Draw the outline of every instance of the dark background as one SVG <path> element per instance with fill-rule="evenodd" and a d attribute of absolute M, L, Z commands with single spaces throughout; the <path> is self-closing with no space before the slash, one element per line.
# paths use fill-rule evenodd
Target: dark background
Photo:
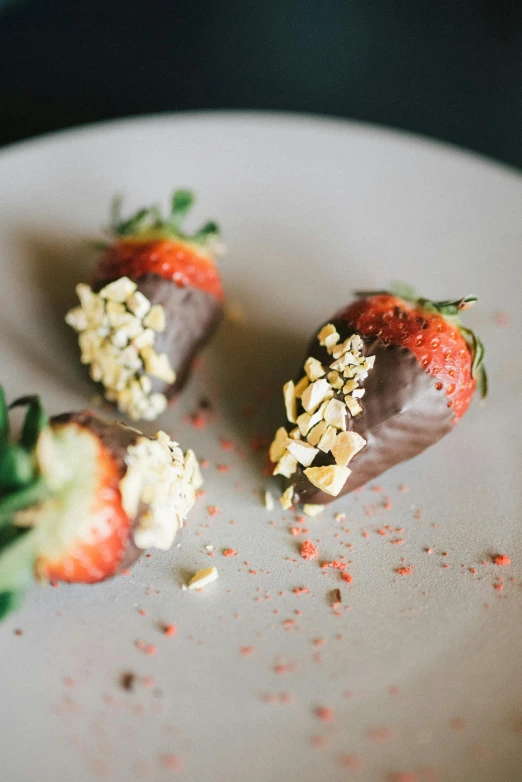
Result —
<path fill-rule="evenodd" d="M 468 147 L 517 166 L 522 166 L 522 4 L 513 0 L 295 0 L 170 0 L 0 0 L 0 145 L 74 124 L 140 113 L 217 108 L 279 109 L 350 117 L 411 130 Z"/>

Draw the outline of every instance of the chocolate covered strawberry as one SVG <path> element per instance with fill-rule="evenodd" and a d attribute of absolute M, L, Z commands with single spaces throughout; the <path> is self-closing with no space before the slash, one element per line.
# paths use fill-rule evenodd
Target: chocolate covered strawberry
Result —
<path fill-rule="evenodd" d="M 27 413 L 21 434 L 17 439 L 10 434 L 8 410 L 0 387 L 0 618 L 18 605 L 32 580 L 95 583 L 115 575 L 135 562 L 145 548 L 168 549 L 194 503 L 201 480 L 197 461 L 192 451 L 184 452 L 161 431 L 152 439 L 129 427 L 102 418 L 88 411 L 60 415 L 48 420 L 38 397 L 32 396 L 17 400 L 10 407 L 27 406 Z"/>
<path fill-rule="evenodd" d="M 275 465 L 273 472 L 285 476 L 288 484 L 282 498 L 283 508 L 299 502 L 312 506 L 320 506 L 359 487 L 396 464 L 417 455 L 449 432 L 467 409 L 478 385 L 482 397 L 487 391 L 487 379 L 483 364 L 484 348 L 474 334 L 461 323 L 460 313 L 474 304 L 477 298 L 470 296 L 456 300 L 436 302 L 416 297 L 412 292 L 401 293 L 360 293 L 355 302 L 338 312 L 318 332 L 310 344 L 303 372 L 296 383 L 289 381 L 283 389 L 289 425 L 279 429 L 270 448 L 270 459 Z"/>
<path fill-rule="evenodd" d="M 82 363 L 89 365 L 90 377 L 103 385 L 106 398 L 134 420 L 153 420 L 165 409 L 167 402 L 185 383 L 195 356 L 211 337 L 223 316 L 223 290 L 215 259 L 220 248 L 218 226 L 210 221 L 192 235 L 182 231 L 184 220 L 193 203 L 193 194 L 181 190 L 174 193 L 170 213 L 165 219 L 157 208 L 144 208 L 127 220 L 121 219 L 117 208 L 110 231 L 112 241 L 104 246 L 90 285 L 80 283 L 76 289 L 81 305 L 69 311 L 65 319 L 79 334 Z"/>

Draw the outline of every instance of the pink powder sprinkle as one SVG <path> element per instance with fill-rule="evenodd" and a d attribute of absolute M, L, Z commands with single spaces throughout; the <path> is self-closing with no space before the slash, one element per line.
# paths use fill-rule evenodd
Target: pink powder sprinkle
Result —
<path fill-rule="evenodd" d="M 296 595 L 305 594 L 309 593 L 309 589 L 306 587 L 297 587 L 293 589 L 293 591 Z"/>
<path fill-rule="evenodd" d="M 220 440 L 220 446 L 223 451 L 230 451 L 234 450 L 234 444 L 231 440 L 223 438 L 221 439 Z"/>
<path fill-rule="evenodd" d="M 493 561 L 495 565 L 500 566 L 505 566 L 510 564 L 511 563 L 511 559 L 506 555 L 505 554 L 501 554 L 494 557 Z"/>
<path fill-rule="evenodd" d="M 287 705 L 292 703 L 293 702 L 293 698 L 291 694 L 289 693 L 280 693 L 279 698 L 280 703 Z"/>
<path fill-rule="evenodd" d="M 227 464 L 220 464 L 216 466 L 219 473 L 224 474 L 228 473 L 231 467 Z"/>
<path fill-rule="evenodd" d="M 255 651 L 255 647 L 251 646 L 242 646 L 244 647 L 240 647 L 240 652 L 241 656 L 246 657 L 251 655 Z"/>
<path fill-rule="evenodd" d="M 342 573 L 341 574 L 341 579 L 344 581 L 349 584 L 352 583 L 353 579 L 353 577 L 350 573 L 346 572 Z"/>
<path fill-rule="evenodd" d="M 172 637 L 176 634 L 177 630 L 176 625 L 172 624 L 168 624 L 163 626 L 163 633 L 167 636 Z"/>
<path fill-rule="evenodd" d="M 493 584 L 494 589 L 498 591 L 503 591 L 504 587 L 504 584 L 501 582 L 497 582 Z"/>
<path fill-rule="evenodd" d="M 154 656 L 156 654 L 157 650 L 157 649 L 156 645 L 152 644 L 146 644 L 143 649 L 144 653 L 150 656 Z"/>
<path fill-rule="evenodd" d="M 323 749 L 328 746 L 329 742 L 329 738 L 325 736 L 318 735 L 314 735 L 310 737 L 310 743 L 313 748 L 319 749 Z"/>
<path fill-rule="evenodd" d="M 317 559 L 319 553 L 317 547 L 309 540 L 305 540 L 301 546 L 301 558 L 309 560 L 313 560 Z"/>
<path fill-rule="evenodd" d="M 402 576 L 413 574 L 415 567 L 410 565 L 411 566 L 402 566 L 395 569 L 396 573 Z"/>
<path fill-rule="evenodd" d="M 394 734 L 393 730 L 388 727 L 381 727 L 370 730 L 369 735 L 370 738 L 373 742 L 380 743 L 387 741 L 393 738 Z"/>
<path fill-rule="evenodd" d="M 402 545 L 404 542 L 404 540 L 400 538 L 396 539 L 394 539 L 389 541 L 391 544 L 396 545 Z"/>
<path fill-rule="evenodd" d="M 384 502 L 383 506 L 385 510 L 391 510 L 392 508 L 392 503 L 390 498 L 386 498 L 385 502 Z"/>
<path fill-rule="evenodd" d="M 223 552 L 223 556 L 228 557 L 237 556 L 238 552 L 236 550 L 227 548 Z"/>
<path fill-rule="evenodd" d="M 364 766 L 364 762 L 363 758 L 358 755 L 352 754 L 343 754 L 339 756 L 339 763 L 341 767 L 347 770 L 354 771 L 358 771 L 362 770 Z"/>
<path fill-rule="evenodd" d="M 161 756 L 161 764 L 164 768 L 175 772 L 179 772 L 183 771 L 184 767 L 180 757 L 176 755 L 172 754 L 166 754 Z"/>
<path fill-rule="evenodd" d="M 208 514 L 212 517 L 216 516 L 217 515 L 221 512 L 218 506 L 208 506 L 207 509 Z"/>
<path fill-rule="evenodd" d="M 326 707 L 320 706 L 315 708 L 315 716 L 319 719 L 325 722 L 330 723 L 334 721 L 335 715 L 333 709 Z"/>
<path fill-rule="evenodd" d="M 297 536 L 301 534 L 304 530 L 298 527 L 294 527 L 290 528 L 291 535 Z"/>
<path fill-rule="evenodd" d="M 459 731 L 465 728 L 467 723 L 466 724 L 466 720 L 460 717 L 454 717 L 450 722 L 450 727 L 455 730 Z"/>

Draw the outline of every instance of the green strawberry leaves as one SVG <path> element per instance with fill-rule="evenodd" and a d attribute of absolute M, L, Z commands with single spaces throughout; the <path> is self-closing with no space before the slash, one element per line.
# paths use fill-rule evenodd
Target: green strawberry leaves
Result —
<path fill-rule="evenodd" d="M 19 608 L 34 577 L 34 570 L 36 555 L 35 535 L 33 531 L 22 530 L 13 526 L 6 531 L 10 534 L 0 535 L 0 621 L 13 611 Z"/>
<path fill-rule="evenodd" d="M 43 501 L 50 493 L 45 477 L 40 473 L 36 452 L 38 440 L 48 426 L 49 421 L 37 396 L 20 397 L 7 407 L 4 390 L 0 385 L 0 620 L 21 604 L 26 591 L 34 576 L 34 567 L 37 554 L 35 530 L 17 525 L 16 514 L 32 507 Z M 10 438 L 9 409 L 26 406 L 26 413 L 19 440 Z"/>
<path fill-rule="evenodd" d="M 206 223 L 193 234 L 183 232 L 183 224 L 195 201 L 194 195 L 190 190 L 181 189 L 174 192 L 171 202 L 170 214 L 164 217 L 157 206 L 142 208 L 129 218 L 123 219 L 121 215 L 122 197 L 116 197 L 113 201 L 111 209 L 111 220 L 110 233 L 117 238 L 129 238 L 133 237 L 147 239 L 179 239 L 208 250 L 212 250 L 212 245 L 220 237 L 219 225 L 212 221 Z"/>

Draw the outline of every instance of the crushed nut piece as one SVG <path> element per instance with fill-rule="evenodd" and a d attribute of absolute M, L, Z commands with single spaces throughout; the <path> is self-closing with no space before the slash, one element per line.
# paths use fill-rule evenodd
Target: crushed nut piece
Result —
<path fill-rule="evenodd" d="M 104 286 L 99 292 L 99 296 L 103 299 L 108 299 L 113 301 L 122 303 L 135 292 L 138 285 L 127 277 L 122 277 Z"/>
<path fill-rule="evenodd" d="M 304 472 L 312 484 L 329 495 L 336 496 L 340 493 L 345 483 L 351 472 L 349 468 L 336 465 L 327 465 L 329 466 L 307 468 Z"/>
<path fill-rule="evenodd" d="M 312 446 L 317 446 L 321 438 L 325 432 L 328 426 L 326 421 L 322 420 L 315 426 L 310 430 L 307 436 L 307 440 Z"/>
<path fill-rule="evenodd" d="M 294 392 L 296 399 L 300 399 L 304 391 L 308 386 L 310 381 L 306 375 L 296 384 Z"/>
<path fill-rule="evenodd" d="M 335 328 L 332 324 L 326 324 L 319 332 L 317 336 L 319 341 L 320 345 L 324 346 L 328 349 L 332 348 L 338 342 L 340 337 Z"/>
<path fill-rule="evenodd" d="M 324 413 L 324 419 L 330 424 L 340 430 L 346 430 L 346 405 L 342 402 L 336 399 L 331 399 L 328 404 Z"/>
<path fill-rule="evenodd" d="M 277 431 L 274 439 L 270 446 L 269 453 L 269 457 L 271 462 L 275 463 L 279 461 L 285 452 L 286 448 L 286 444 L 288 437 L 288 433 L 284 427 L 280 427 Z"/>
<path fill-rule="evenodd" d="M 306 373 L 311 382 L 315 381 L 320 378 L 324 376 L 325 372 L 321 363 L 315 358 L 310 357 L 305 361 L 304 368 Z"/>
<path fill-rule="evenodd" d="M 366 440 L 357 433 L 352 431 L 341 432 L 336 436 L 335 441 L 331 449 L 332 454 L 337 464 L 344 467 L 348 464 L 355 454 L 363 448 L 366 444 Z"/>
<path fill-rule="evenodd" d="M 271 511 L 274 509 L 274 502 L 272 494 L 270 491 L 265 491 L 264 496 L 264 505 L 266 510 Z"/>
<path fill-rule="evenodd" d="M 323 378 L 311 383 L 306 389 L 302 395 L 301 402 L 306 412 L 312 413 L 327 397 L 334 395 L 330 385 L 327 380 Z"/>
<path fill-rule="evenodd" d="M 306 467 L 310 466 L 318 452 L 318 449 L 305 442 L 288 440 L 286 445 L 287 449 L 297 460 L 300 464 Z"/>
<path fill-rule="evenodd" d="M 283 391 L 285 404 L 287 419 L 292 423 L 296 423 L 297 411 L 297 405 L 295 393 L 295 386 L 293 381 L 289 381 L 283 386 Z"/>
<path fill-rule="evenodd" d="M 217 580 L 219 576 L 217 569 L 213 566 L 208 568 L 199 570 L 190 580 L 188 584 L 188 589 L 200 589 L 212 582 Z"/>
<path fill-rule="evenodd" d="M 292 505 L 293 494 L 294 492 L 293 486 L 289 486 L 285 491 L 280 498 L 280 502 L 283 510 L 288 510 Z"/>
<path fill-rule="evenodd" d="M 334 370 L 327 374 L 327 379 L 331 386 L 337 390 L 341 389 L 343 385 L 343 379 L 338 372 Z"/>
<path fill-rule="evenodd" d="M 298 463 L 297 460 L 289 451 L 285 451 L 285 452 L 278 462 L 273 472 L 274 476 L 279 474 L 285 477 L 289 478 L 296 472 Z"/>
<path fill-rule="evenodd" d="M 144 326 L 151 329 L 156 332 L 162 332 L 165 330 L 166 322 L 166 318 L 165 311 L 162 305 L 157 304 L 152 306 L 143 320 Z"/>
<path fill-rule="evenodd" d="M 303 511 L 306 515 L 310 517 L 314 517 L 320 514 L 324 509 L 324 505 L 314 504 L 305 504 L 303 507 Z"/>
<path fill-rule="evenodd" d="M 335 441 L 337 430 L 333 427 L 327 424 L 327 427 L 319 442 L 317 446 L 319 449 L 325 453 L 328 453 L 331 449 Z"/>

